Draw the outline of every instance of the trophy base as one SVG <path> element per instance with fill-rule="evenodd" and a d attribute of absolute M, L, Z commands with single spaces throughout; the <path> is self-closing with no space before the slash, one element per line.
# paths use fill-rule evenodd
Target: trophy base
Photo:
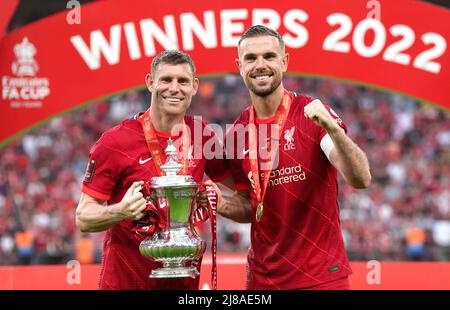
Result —
<path fill-rule="evenodd" d="M 196 267 L 177 267 L 175 268 L 161 268 L 153 270 L 152 271 L 149 277 L 152 278 L 181 278 L 188 277 L 195 278 L 200 275 Z"/>

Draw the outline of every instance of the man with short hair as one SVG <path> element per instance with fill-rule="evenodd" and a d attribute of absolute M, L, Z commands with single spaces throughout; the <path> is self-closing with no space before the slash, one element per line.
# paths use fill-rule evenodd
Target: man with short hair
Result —
<path fill-rule="evenodd" d="M 249 92 L 252 103 L 234 123 L 234 127 L 246 128 L 243 130 L 229 130 L 226 146 L 237 194 L 219 200 L 218 213 L 239 222 L 251 222 L 251 247 L 248 252 L 247 289 L 349 289 L 348 276 L 351 272 L 340 229 L 337 180 L 337 170 L 354 188 L 366 188 L 371 180 L 367 156 L 346 134 L 346 126 L 331 108 L 319 100 L 284 89 L 281 79 L 288 66 L 289 55 L 285 50 L 283 39 L 278 33 L 264 26 L 258 25 L 248 29 L 239 40 L 237 65 Z M 243 149 L 229 141 L 245 140 Z"/>
<path fill-rule="evenodd" d="M 164 151 L 169 138 L 182 140 L 181 149 L 203 148 L 205 141 L 194 141 L 193 136 L 195 123 L 199 121 L 185 114 L 198 88 L 199 81 L 195 76 L 195 68 L 190 56 L 179 51 L 172 50 L 160 53 L 152 60 L 151 73 L 146 75 L 146 86 L 152 94 L 150 107 L 146 112 L 142 112 L 104 133 L 91 150 L 88 165 L 83 183 L 81 197 L 76 213 L 76 222 L 79 229 L 84 232 L 96 232 L 106 230 L 103 253 L 102 266 L 99 283 L 100 289 L 198 289 L 199 278 L 152 279 L 148 276 L 152 270 L 163 266 L 144 257 L 139 253 L 139 244 L 146 237 L 136 233 L 136 221 L 142 220 L 145 214 L 146 202 L 138 188 L 153 177 L 161 175 L 160 165 L 165 163 Z M 192 175 L 197 182 L 201 182 L 205 173 L 214 181 L 219 181 L 228 175 L 222 159 L 205 160 L 202 152 L 202 158 L 179 158 L 183 166 L 180 174 Z M 173 133 L 172 128 L 185 124 L 189 130 Z M 201 129 L 205 128 L 206 124 L 200 123 Z"/>

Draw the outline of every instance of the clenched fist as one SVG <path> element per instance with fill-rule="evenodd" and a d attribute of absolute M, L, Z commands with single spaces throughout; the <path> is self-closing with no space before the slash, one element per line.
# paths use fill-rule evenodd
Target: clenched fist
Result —
<path fill-rule="evenodd" d="M 311 120 L 317 125 L 323 128 L 328 132 L 340 129 L 341 128 L 333 118 L 325 107 L 320 100 L 316 99 L 305 106 L 304 110 L 304 114 L 306 118 Z"/>

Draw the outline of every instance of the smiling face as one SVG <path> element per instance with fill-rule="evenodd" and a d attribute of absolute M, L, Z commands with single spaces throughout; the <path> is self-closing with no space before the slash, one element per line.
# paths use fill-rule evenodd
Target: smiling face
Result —
<path fill-rule="evenodd" d="M 193 96 L 196 94 L 199 82 L 197 78 L 195 78 L 189 63 L 175 64 L 169 64 L 161 62 L 151 74 L 147 74 L 146 79 L 147 87 L 152 94 L 151 103 L 152 107 L 162 114 L 174 116 L 179 115 L 184 115 L 189 107 Z"/>
<path fill-rule="evenodd" d="M 259 36 L 247 38 L 240 43 L 238 51 L 239 57 L 236 61 L 239 67 L 240 73 L 248 89 L 257 96 L 265 97 L 273 93 L 281 84 L 282 78 L 282 74 L 286 71 L 288 62 L 289 55 L 284 53 L 277 38 L 272 36 Z"/>

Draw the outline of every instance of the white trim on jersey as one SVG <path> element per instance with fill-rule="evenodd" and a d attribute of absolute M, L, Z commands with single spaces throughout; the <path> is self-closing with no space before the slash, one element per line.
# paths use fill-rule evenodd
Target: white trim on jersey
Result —
<path fill-rule="evenodd" d="M 321 139 L 320 144 L 320 146 L 322 150 L 328 159 L 329 160 L 330 160 L 329 156 L 333 148 L 335 147 L 333 142 L 329 134 L 327 134 Z"/>

